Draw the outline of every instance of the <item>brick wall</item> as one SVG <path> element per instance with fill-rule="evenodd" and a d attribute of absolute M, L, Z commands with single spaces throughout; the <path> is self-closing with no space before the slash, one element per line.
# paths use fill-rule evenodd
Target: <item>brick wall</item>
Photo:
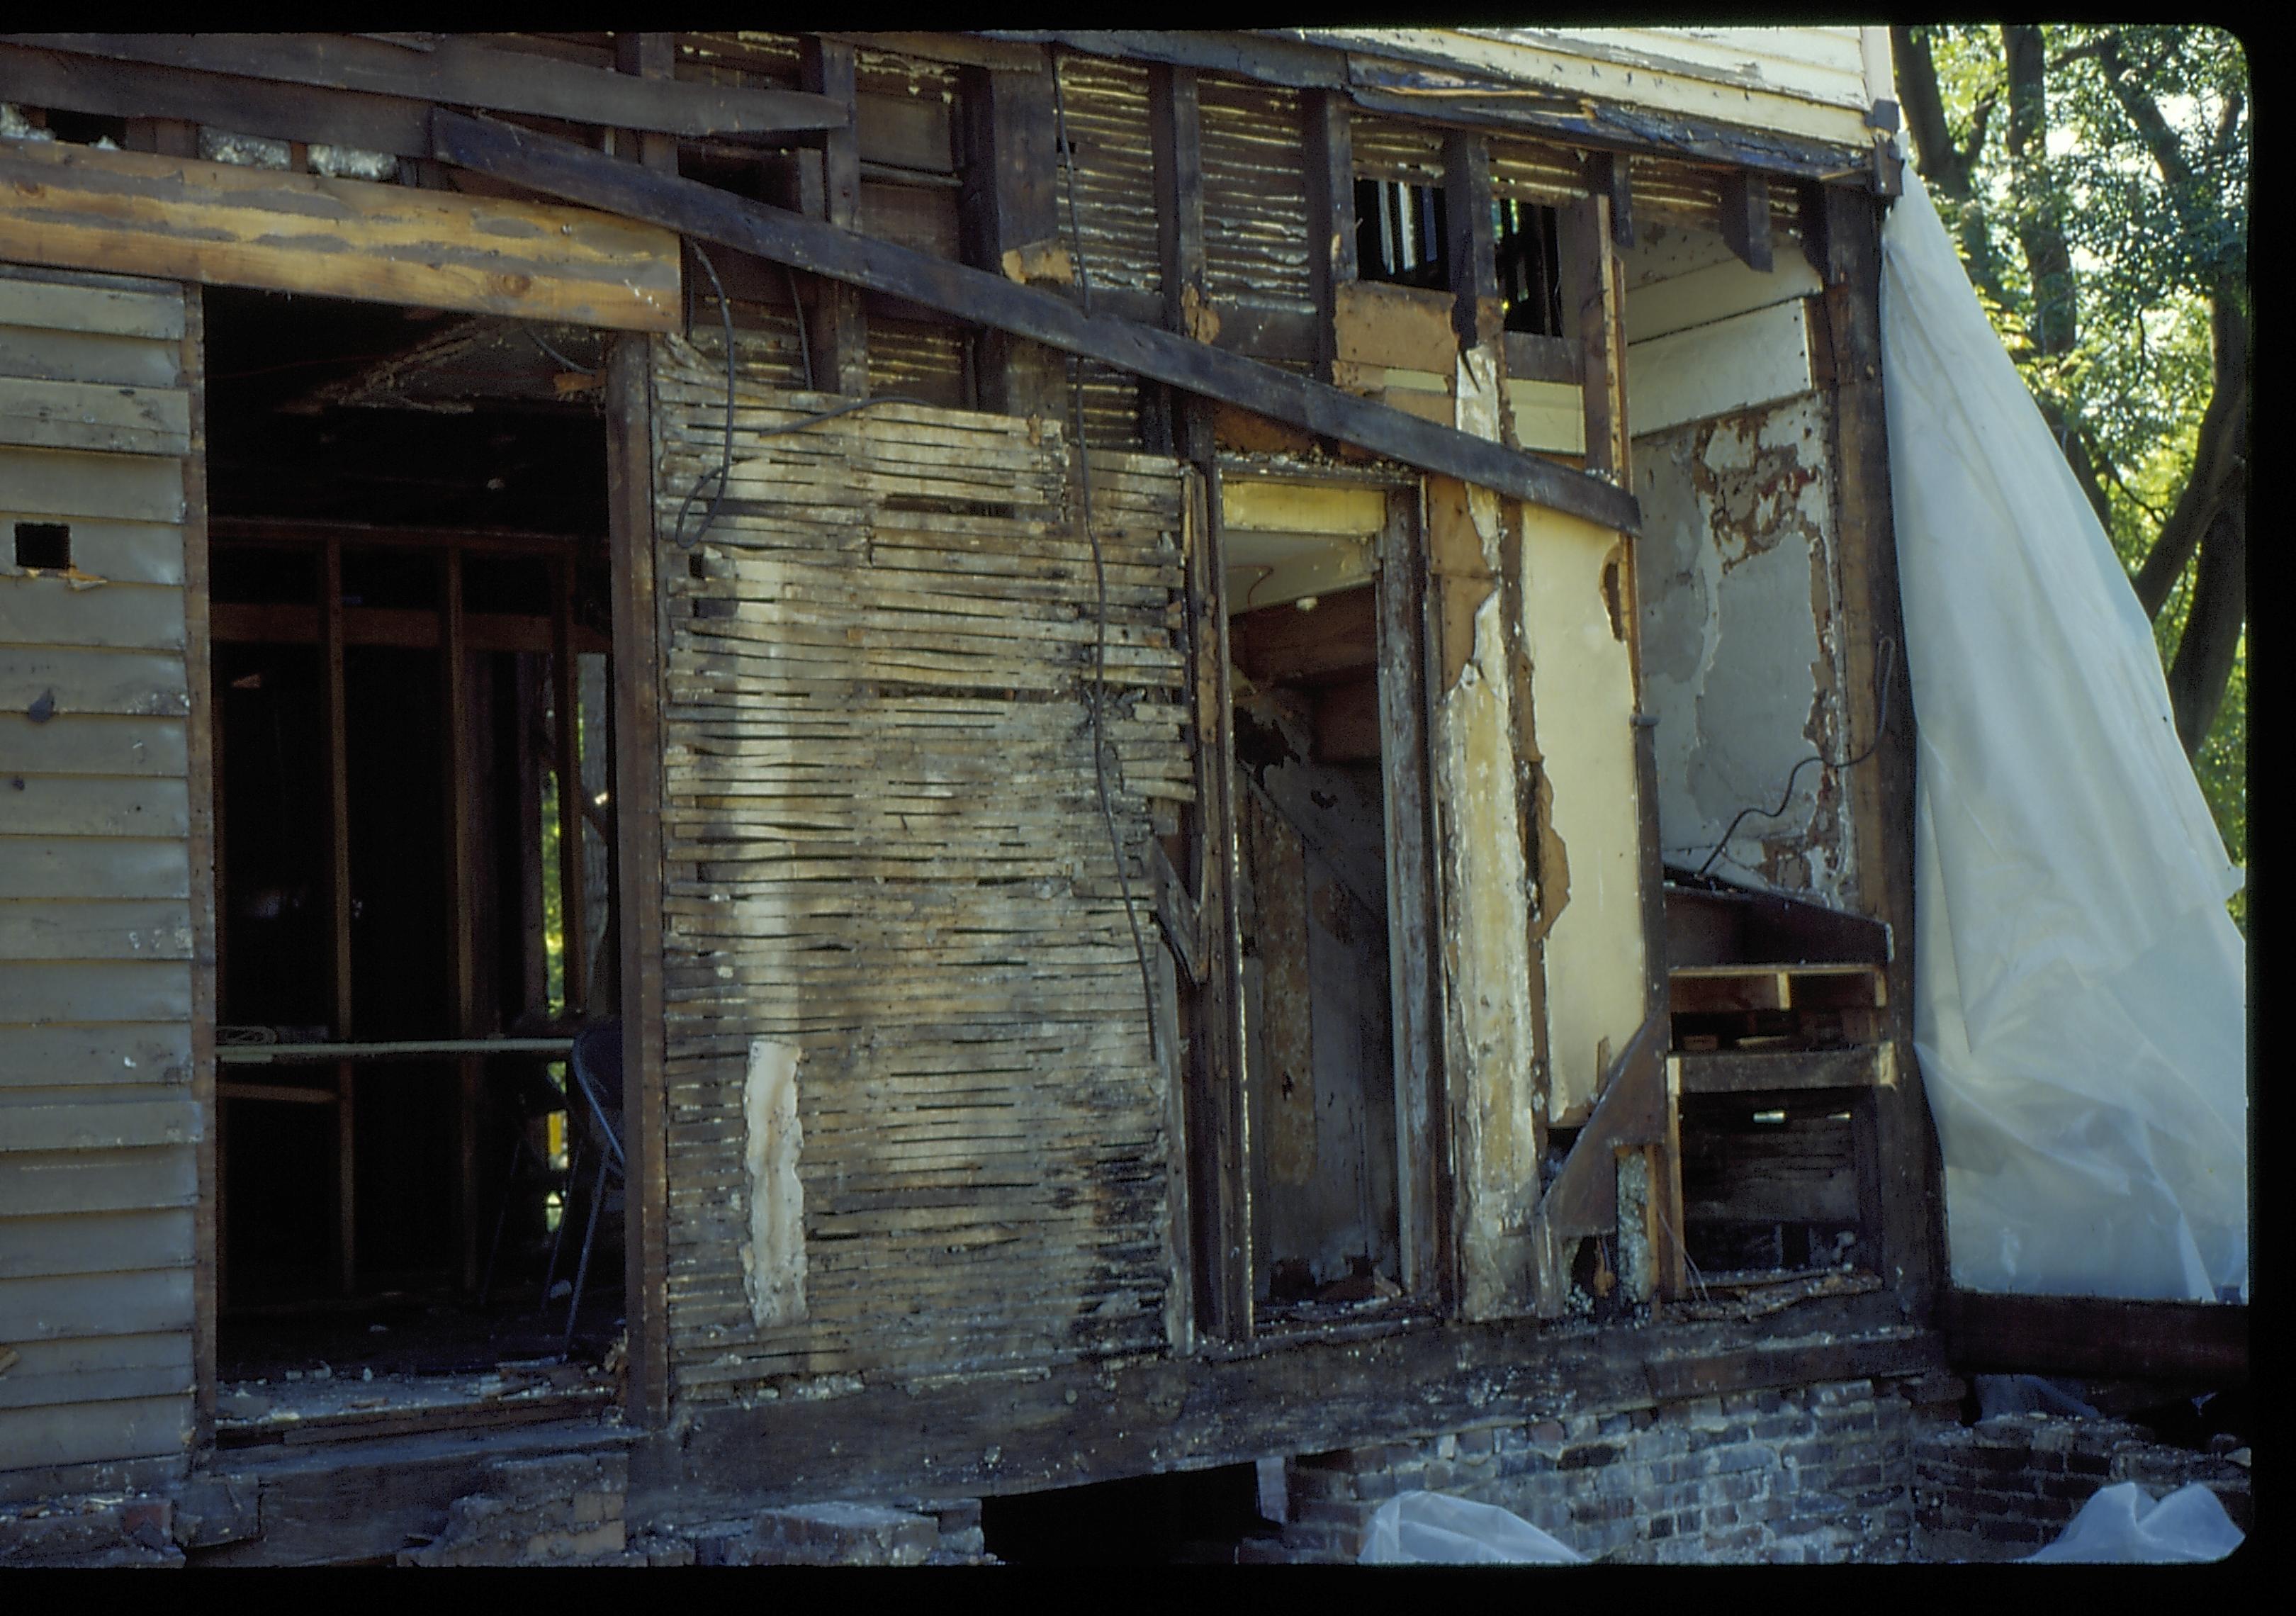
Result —
<path fill-rule="evenodd" d="M 1971 1425 L 1922 1431 L 1914 1443 L 1916 1552 L 1925 1559 L 1991 1561 L 2021 1558 L 2056 1538 L 2090 1497 L 2105 1485 L 2133 1480 L 2156 1498 L 2195 1481 L 2210 1488 L 2244 1533 L 2251 1527 L 2249 1471 L 2226 1456 L 2161 1446 L 2144 1428 L 2120 1421 L 2012 1413 Z"/>
<path fill-rule="evenodd" d="M 1250 1558 L 1353 1562 L 1378 1505 L 1400 1491 L 1427 1489 L 1507 1508 L 1594 1560 L 1668 1563 L 1901 1560 L 1908 1556 L 1913 1522 L 1912 1407 L 1898 1387 L 1861 1380 L 1780 1390 L 1748 1391 L 1606 1415 L 1500 1424 L 1417 1440 L 1340 1450 L 1292 1460 L 1287 1467 L 1289 1514 L 1281 1546 L 1253 1546 Z"/>

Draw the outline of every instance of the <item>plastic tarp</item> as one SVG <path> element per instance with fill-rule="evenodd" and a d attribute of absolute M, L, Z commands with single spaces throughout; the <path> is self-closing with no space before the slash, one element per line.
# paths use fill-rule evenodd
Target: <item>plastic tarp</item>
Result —
<path fill-rule="evenodd" d="M 2025 1563 L 2204 1563 L 2224 1559 L 2245 1538 L 2210 1489 L 2194 1482 L 2155 1502 L 2134 1481 L 2102 1488 L 2089 1498 L 2056 1541 L 2024 1559 Z"/>
<path fill-rule="evenodd" d="M 1398 1494 L 1381 1505 L 1372 1518 L 1358 1564 L 1586 1564 L 1585 1557 L 1540 1529 L 1500 1507 L 1419 1489 Z"/>
<path fill-rule="evenodd" d="M 1918 726 L 1915 805 L 1915 1043 L 1943 1153 L 1953 1282 L 1995 1292 L 2210 1300 L 2248 1284 L 2245 947 L 2223 905 L 2240 886 L 2177 740 L 2152 629 L 2108 539 L 1980 307 L 1942 225 L 1910 166 L 1883 228 L 1881 300 L 1883 371 L 1908 670 Z"/>

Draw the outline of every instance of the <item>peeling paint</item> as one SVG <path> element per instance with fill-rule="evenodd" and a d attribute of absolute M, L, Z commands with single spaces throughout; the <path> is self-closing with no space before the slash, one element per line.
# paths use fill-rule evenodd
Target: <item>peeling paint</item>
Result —
<path fill-rule="evenodd" d="M 1636 440 L 1637 493 L 1644 509 L 1642 629 L 1645 705 L 1655 716 L 1661 846 L 1669 862 L 1700 865 L 1742 808 L 1753 808 L 1713 865 L 1717 873 L 1846 906 L 1854 890 L 1853 842 L 1836 778 L 1819 767 L 1803 768 L 1783 815 L 1768 818 L 1797 763 L 1812 755 L 1841 756 L 1841 650 L 1837 638 L 1832 472 L 1824 396 L 1808 395 L 1777 405 L 1656 433 Z"/>
<path fill-rule="evenodd" d="M 804 1195 L 797 1167 L 804 1139 L 797 1108 L 797 1075 L 800 1051 L 793 1045 L 760 1038 L 750 1040 L 743 1093 L 743 1112 L 746 1132 L 744 1157 L 749 1237 L 739 1248 L 744 1288 L 753 1322 L 759 1326 L 800 1321 L 807 1317 L 803 1223 Z"/>
<path fill-rule="evenodd" d="M 1466 1100 L 1457 1112 L 1456 1169 L 1464 1180 L 1474 1213 L 1460 1241 L 1464 1306 L 1471 1317 L 1511 1310 L 1528 1282 L 1527 1264 L 1517 1249 L 1536 1202 L 1538 1127 L 1531 1103 L 1536 1086 L 1526 871 L 1515 783 L 1506 642 L 1500 594 L 1492 588 L 1474 611 L 1472 654 L 1435 705 L 1433 742 L 1445 824 L 1439 847 L 1451 915 L 1442 938 L 1448 981 L 1447 1043 Z"/>

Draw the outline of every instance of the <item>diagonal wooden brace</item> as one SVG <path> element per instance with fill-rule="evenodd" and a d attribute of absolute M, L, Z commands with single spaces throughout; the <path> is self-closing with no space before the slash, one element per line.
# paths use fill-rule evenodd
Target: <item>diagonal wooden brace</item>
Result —
<path fill-rule="evenodd" d="M 644 169 L 570 143 L 441 108 L 432 115 L 433 144 L 439 160 L 936 308 L 1431 471 L 1629 534 L 1639 530 L 1639 508 L 1629 493 L 1608 482 L 1179 335 L 1111 316 L 1088 316 L 1066 299 L 980 270 L 743 199 L 706 185 Z"/>

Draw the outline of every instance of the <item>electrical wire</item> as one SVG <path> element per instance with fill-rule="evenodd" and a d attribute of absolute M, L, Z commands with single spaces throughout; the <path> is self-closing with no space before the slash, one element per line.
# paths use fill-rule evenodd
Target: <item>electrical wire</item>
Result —
<path fill-rule="evenodd" d="M 584 374 L 591 373 L 596 367 L 579 365 L 551 345 L 531 328 L 523 328 L 527 336 L 541 352 L 569 372 Z"/>
<path fill-rule="evenodd" d="M 1794 784 L 1802 770 L 1813 763 L 1822 764 L 1830 773 L 1856 767 L 1873 756 L 1887 730 L 1890 710 L 1890 700 L 1895 675 L 1897 647 L 1894 639 L 1885 636 L 1882 642 L 1887 665 L 1882 679 L 1878 719 L 1872 741 L 1856 757 L 1835 763 L 1816 752 L 1797 763 L 1788 775 L 1784 793 L 1776 808 L 1764 811 L 1752 805 L 1739 810 L 1694 874 L 1705 878 L 1743 819 L 1752 814 L 1773 819 L 1782 816 L 1792 798 Z"/>
<path fill-rule="evenodd" d="M 1146 947 L 1137 916 L 1106 778 L 1104 709 L 1107 693 L 1106 658 L 1109 613 L 1104 560 L 1092 511 L 1089 455 L 1085 429 L 1082 358 L 1071 357 L 1071 401 L 1077 450 L 1082 518 L 1093 561 L 1096 596 L 1095 686 L 1090 708 L 1096 795 L 1108 837 L 1142 983 L 1152 1058 L 1160 1058 L 1157 1029 L 1157 1005 Z M 1055 49 L 1051 62 L 1056 135 L 1066 196 L 1072 259 L 1076 269 L 1081 312 L 1091 318 L 1091 287 L 1078 214 L 1077 186 L 1061 85 L 1060 53 Z"/>
<path fill-rule="evenodd" d="M 783 267 L 791 295 L 793 318 L 806 388 L 808 392 L 817 391 L 816 368 L 795 270 L 785 263 Z"/>
<path fill-rule="evenodd" d="M 725 496 L 732 466 L 735 395 L 735 349 L 729 302 L 715 267 L 699 243 L 688 242 L 712 283 L 722 321 L 726 383 L 721 466 L 703 472 L 682 501 L 673 528 L 673 537 L 679 548 L 691 550 L 698 545 L 714 523 Z M 885 404 L 903 403 L 930 408 L 942 407 L 929 400 L 907 394 L 879 394 L 774 427 L 758 429 L 750 435 L 764 439 L 808 429 L 832 419 Z M 717 487 L 700 526 L 689 538 L 685 533 L 685 521 L 693 504 L 714 479 Z M 799 338 L 808 390 L 815 390 L 814 364 L 799 307 Z M 793 270 L 791 275 L 793 302 L 796 291 Z"/>
<path fill-rule="evenodd" d="M 716 520 L 729 481 L 732 460 L 735 390 L 735 353 L 730 304 L 714 266 L 698 242 L 688 242 L 695 257 L 706 271 L 715 291 L 723 327 L 725 375 L 724 447 L 720 467 L 714 472 L 717 487 L 699 529 L 690 540 L 685 531 L 687 513 L 714 473 L 704 472 L 682 501 L 673 529 L 673 537 L 680 548 L 690 549 L 700 543 Z"/>

